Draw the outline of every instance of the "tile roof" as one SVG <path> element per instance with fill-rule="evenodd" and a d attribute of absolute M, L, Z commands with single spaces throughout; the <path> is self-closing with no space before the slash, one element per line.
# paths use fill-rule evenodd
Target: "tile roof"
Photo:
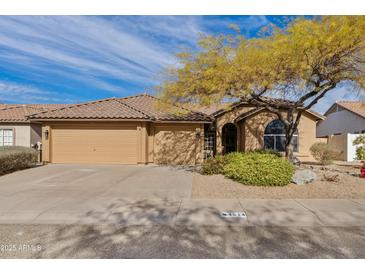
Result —
<path fill-rule="evenodd" d="M 239 101 L 231 103 L 223 102 L 225 103 L 219 103 L 213 104 L 209 106 L 193 105 L 186 105 L 186 107 L 191 109 L 194 110 L 198 110 L 203 113 L 212 117 L 215 117 L 226 112 L 231 110 L 236 107 L 243 105 L 248 104 L 248 102 L 244 100 Z M 292 103 L 292 101 L 282 99 L 278 99 L 269 97 L 262 97 L 263 100 L 267 102 L 275 103 L 277 105 L 282 105 L 284 106 L 289 103 Z M 307 112 L 323 120 L 326 117 L 312 110 L 307 110 Z"/>
<path fill-rule="evenodd" d="M 136 119 L 149 120 L 149 116 L 138 110 L 121 102 L 118 98 L 109 98 L 106 99 L 95 101 L 78 104 L 69 105 L 61 108 L 55 109 L 34 114 L 29 117 L 32 119 Z"/>
<path fill-rule="evenodd" d="M 31 115 L 38 112 L 61 107 L 66 105 L 64 104 L 43 104 L 45 105 L 39 104 L 0 104 L 0 122 L 29 122 L 27 116 Z"/>
<path fill-rule="evenodd" d="M 141 111 L 147 115 L 151 117 L 152 120 L 161 121 L 211 121 L 211 118 L 207 115 L 199 111 L 193 110 L 186 108 L 178 106 L 171 105 L 165 109 L 160 109 L 158 106 L 159 99 L 147 94 L 143 94 L 139 95 L 133 96 L 118 99 L 121 100 L 120 101 Z"/>
<path fill-rule="evenodd" d="M 172 106 L 163 110 L 159 109 L 157 105 L 158 99 L 152 96 L 144 94 L 121 98 L 112 98 L 79 104 L 76 104 L 53 110 L 41 112 L 30 116 L 31 119 L 39 120 L 46 119 L 126 119 L 137 120 L 164 121 L 211 121 L 210 117 L 202 113 Z M 178 115 L 177 111 L 184 112 Z"/>
<path fill-rule="evenodd" d="M 231 102 L 214 103 L 214 104 L 207 106 L 198 105 L 190 104 L 186 104 L 186 107 L 193 110 L 198 110 L 203 113 L 210 116 L 215 117 L 226 112 L 231 110 L 236 107 L 243 105 L 248 104 L 248 100 L 242 99 L 242 100 Z M 286 105 L 289 103 L 294 103 L 291 101 L 282 99 L 278 99 L 270 97 L 266 97 L 262 96 L 261 99 L 267 102 L 269 102 L 273 103 L 277 105 Z"/>
<path fill-rule="evenodd" d="M 363 118 L 365 118 L 365 101 L 337 101 L 336 103 L 340 106 L 362 117 Z"/>
<path fill-rule="evenodd" d="M 41 109 L 54 109 L 63 107 L 71 105 L 69 104 L 0 104 L 0 110 L 5 108 L 14 107 L 19 107 L 23 106 L 36 108 Z"/>
<path fill-rule="evenodd" d="M 232 104 L 230 103 L 218 103 L 207 106 L 196 105 L 188 104 L 187 103 L 186 108 L 198 111 L 198 110 L 203 113 L 210 116 L 214 116 L 215 113 L 221 111 L 225 109 L 229 109 Z"/>
<path fill-rule="evenodd" d="M 189 105 L 185 107 L 171 106 L 165 109 L 160 109 L 158 106 L 159 99 L 147 94 L 142 94 L 133 96 L 121 98 L 111 98 L 89 102 L 78 104 L 28 104 L 24 105 L 16 104 L 0 104 L 0 122 L 25 122 L 29 121 L 28 117 L 33 120 L 52 119 L 120 119 L 140 120 L 161 121 L 192 121 L 211 122 L 213 117 L 226 112 L 233 108 L 248 103 L 244 101 L 231 103 L 214 104 L 208 107 Z M 307 111 L 321 118 L 324 117 L 312 111 Z M 270 98 L 270 100 L 274 100 L 283 103 L 285 100 L 274 99 Z"/>

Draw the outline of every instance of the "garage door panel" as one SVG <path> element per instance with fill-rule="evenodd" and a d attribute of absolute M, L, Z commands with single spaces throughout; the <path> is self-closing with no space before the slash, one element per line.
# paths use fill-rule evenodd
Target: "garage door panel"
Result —
<path fill-rule="evenodd" d="M 135 164 L 137 161 L 137 134 L 136 127 L 101 128 L 76 128 L 56 128 L 52 130 L 52 162 L 57 163 L 116 163 Z"/>

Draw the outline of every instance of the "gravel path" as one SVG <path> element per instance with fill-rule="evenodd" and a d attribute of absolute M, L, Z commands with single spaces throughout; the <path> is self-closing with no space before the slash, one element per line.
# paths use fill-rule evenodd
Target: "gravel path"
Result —
<path fill-rule="evenodd" d="M 298 185 L 292 184 L 282 187 L 272 187 L 250 186 L 244 185 L 229 179 L 221 175 L 214 175 L 208 176 L 195 173 L 193 180 L 192 197 L 196 199 L 201 198 L 223 199 L 238 198 L 250 198 L 252 199 L 259 198 L 268 199 L 266 198 L 277 199 L 300 198 L 312 198 L 316 199 L 325 198 L 365 198 L 365 179 L 360 178 L 347 174 L 347 172 L 352 173 L 357 171 L 352 168 L 349 169 L 328 167 L 324 169 L 320 167 L 313 167 L 317 175 L 317 180 L 306 185 Z M 324 174 L 338 174 L 339 182 L 328 182 L 323 179 Z"/>

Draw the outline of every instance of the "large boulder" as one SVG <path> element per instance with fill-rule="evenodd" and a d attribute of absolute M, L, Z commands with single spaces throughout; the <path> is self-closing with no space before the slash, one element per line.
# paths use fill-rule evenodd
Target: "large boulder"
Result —
<path fill-rule="evenodd" d="M 295 172 L 292 179 L 292 182 L 296 184 L 301 185 L 314 181 L 316 178 L 316 174 L 312 171 L 308 169 L 299 169 L 295 171 Z"/>

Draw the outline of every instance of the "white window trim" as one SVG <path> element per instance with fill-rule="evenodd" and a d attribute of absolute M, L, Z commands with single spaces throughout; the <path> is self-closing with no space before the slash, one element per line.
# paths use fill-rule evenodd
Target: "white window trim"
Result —
<path fill-rule="evenodd" d="M 14 146 L 16 145 L 15 142 L 15 128 L 11 127 L 0 127 L 0 130 L 11 130 L 12 132 L 12 145 L 10 146 Z M 3 147 L 4 145 L 4 134 L 3 136 L 2 145 L 0 145 L 1 146 Z"/>
<path fill-rule="evenodd" d="M 279 137 L 286 137 L 286 135 L 284 134 L 264 134 L 264 137 L 269 136 L 274 137 L 278 136 Z M 297 137 L 298 139 L 297 150 L 293 152 L 299 152 L 299 134 L 293 134 L 293 137 Z M 279 151 L 276 148 L 276 138 L 274 138 L 274 150 Z M 265 145 L 264 143 L 264 147 L 265 149 Z"/>

